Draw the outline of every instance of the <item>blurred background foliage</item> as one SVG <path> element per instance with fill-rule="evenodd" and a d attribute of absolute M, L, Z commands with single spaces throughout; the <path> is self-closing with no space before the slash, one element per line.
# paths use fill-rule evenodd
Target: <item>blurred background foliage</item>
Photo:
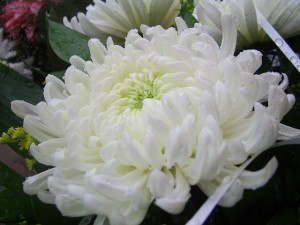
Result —
<path fill-rule="evenodd" d="M 29 56 L 33 56 L 35 60 L 32 65 L 32 69 L 34 77 L 33 81 L 28 80 L 4 65 L 0 64 L 0 132 L 5 131 L 12 126 L 21 126 L 21 120 L 14 116 L 10 109 L 10 101 L 17 99 L 22 99 L 35 104 L 42 99 L 42 89 L 45 77 L 49 73 L 61 77 L 68 66 L 67 57 L 73 53 L 87 58 L 86 37 L 61 25 L 63 16 L 71 17 L 80 12 L 85 12 L 86 6 L 90 4 L 91 0 L 78 1 L 74 0 L 66 0 L 54 5 L 48 2 L 43 7 L 39 14 L 37 29 L 39 36 L 38 42 L 28 42 L 25 37 L 21 36 L 18 48 L 17 62 Z M 255 191 L 246 191 L 242 200 L 231 208 L 216 207 L 205 224 L 210 225 L 291 225 L 300 224 L 300 146 L 291 145 L 287 146 L 274 148 L 261 154 L 248 168 L 252 170 L 262 168 L 272 156 L 276 156 L 279 166 L 275 174 L 265 186 Z M 52 225 L 57 224 L 72 225 L 76 224 L 85 225 L 92 224 L 95 218 L 91 216 L 80 218 L 71 218 L 63 217 L 55 206 L 42 203 L 34 196 L 30 196 L 24 193 L 22 187 L 23 177 L 0 161 L 0 224 L 23 225 Z M 280 51 L 273 42 L 267 43 L 257 43 L 249 47 L 263 52 L 263 63 L 258 72 L 273 71 L 287 74 L 290 82 L 287 92 L 294 94 L 296 98 L 295 106 L 284 119 L 283 123 L 300 129 L 300 74 Z M 155 206 L 151 206 L 142 225 L 168 225 L 185 224 L 208 198 L 194 186 L 191 191 L 192 196 L 181 215 L 171 215 L 164 212 Z M 182 0 L 183 6 L 180 14 L 185 20 L 189 26 L 193 26 L 195 20 L 192 15 L 193 5 L 191 0 Z M 286 40 L 296 53 L 300 55 L 300 35 Z M 37 164 L 34 169 L 41 172 L 45 167 Z M 14 146 L 10 146 L 19 154 L 25 156 Z M 0 6 L 5 5 L 8 1 L 0 1 Z M 74 45 L 77 45 L 77 52 L 74 53 Z M 62 43 L 66 48 L 59 49 Z"/>

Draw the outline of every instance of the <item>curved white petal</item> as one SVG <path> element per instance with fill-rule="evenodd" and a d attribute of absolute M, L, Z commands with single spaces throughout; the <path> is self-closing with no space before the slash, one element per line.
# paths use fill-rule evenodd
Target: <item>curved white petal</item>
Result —
<path fill-rule="evenodd" d="M 274 158 L 272 158 L 264 168 L 258 171 L 253 172 L 251 171 L 246 171 L 242 172 L 240 178 L 243 184 L 244 188 L 248 189 L 252 189 L 254 190 L 266 184 L 268 180 L 272 177 L 275 172 L 275 171 L 277 168 L 278 163 L 276 159 Z"/>
<path fill-rule="evenodd" d="M 234 18 L 232 16 L 224 15 L 226 16 L 222 16 L 222 23 L 223 33 L 222 42 L 220 48 L 219 58 L 222 59 L 228 56 L 229 55 L 233 55 L 235 51 L 237 35 L 236 24 L 232 21 L 234 21 Z"/>
<path fill-rule="evenodd" d="M 48 177 L 52 175 L 54 170 L 55 169 L 50 169 L 38 174 L 31 177 L 28 177 L 23 184 L 23 188 L 24 192 L 25 192 L 32 195 L 37 194 L 39 191 L 48 189 L 47 188 L 47 181 Z"/>
<path fill-rule="evenodd" d="M 36 106 L 33 105 L 24 101 L 16 100 L 11 102 L 11 108 L 12 110 L 18 117 L 23 118 L 27 115 L 37 115 L 37 113 Z"/>
<path fill-rule="evenodd" d="M 95 0 L 94 4 L 88 5 L 86 14 L 78 13 L 77 17 L 73 17 L 70 21 L 65 17 L 63 20 L 64 25 L 79 32 L 84 33 L 93 38 L 98 38 L 102 41 L 104 41 L 110 36 L 118 42 L 123 41 L 129 30 L 134 28 L 139 29 L 142 24 L 151 26 L 160 25 L 166 28 L 172 25 L 175 21 L 175 17 L 179 14 L 181 6 L 179 0 L 166 0 L 162 1 L 158 0 L 142 0 L 126 1 L 122 0 L 118 1 L 108 1 L 106 2 Z"/>
<path fill-rule="evenodd" d="M 237 202 L 241 199 L 243 195 L 244 189 L 252 189 L 254 190 L 266 184 L 274 173 L 276 169 L 278 164 L 276 159 L 272 158 L 264 168 L 260 170 L 255 172 L 244 170 L 229 189 L 222 197 L 218 204 L 222 206 L 229 207 L 233 206 Z M 216 189 L 220 186 L 224 184 L 225 185 L 227 181 L 231 179 L 231 175 L 235 173 L 238 169 L 238 167 L 231 166 L 227 165 L 221 172 L 214 180 L 210 181 L 204 181 L 199 183 L 198 186 L 209 196 L 213 194 Z"/>
<path fill-rule="evenodd" d="M 182 174 L 181 174 L 180 170 L 176 168 L 175 172 L 175 176 L 174 178 L 175 180 L 173 190 L 172 190 L 162 197 L 156 199 L 155 204 L 166 211 L 170 213 L 180 213 L 183 209 L 186 203 L 190 196 L 189 192 L 190 188 L 186 180 Z"/>

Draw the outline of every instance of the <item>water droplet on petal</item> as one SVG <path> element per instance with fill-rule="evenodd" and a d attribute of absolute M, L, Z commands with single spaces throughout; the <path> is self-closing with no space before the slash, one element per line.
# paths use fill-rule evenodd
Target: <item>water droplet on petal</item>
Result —
<path fill-rule="evenodd" d="M 293 55 L 290 59 L 290 61 L 294 64 L 298 62 L 298 58 L 294 56 Z"/>
<path fill-rule="evenodd" d="M 284 43 L 284 42 L 281 38 L 277 38 L 275 41 L 275 44 L 280 47 L 282 47 Z"/>

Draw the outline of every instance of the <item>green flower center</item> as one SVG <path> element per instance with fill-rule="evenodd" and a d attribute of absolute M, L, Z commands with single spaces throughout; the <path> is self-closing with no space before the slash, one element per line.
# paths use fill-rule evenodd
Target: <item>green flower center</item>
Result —
<path fill-rule="evenodd" d="M 152 99 L 160 99 L 161 95 L 159 88 L 161 83 L 159 78 L 161 77 L 162 73 L 150 71 L 145 69 L 140 73 L 132 73 L 127 77 L 121 83 L 117 83 L 113 88 L 114 92 L 118 94 L 120 98 L 119 104 L 122 108 L 125 107 L 122 111 L 126 108 L 130 108 L 132 110 L 137 110 L 142 109 L 143 105 L 143 100 L 151 98 Z"/>

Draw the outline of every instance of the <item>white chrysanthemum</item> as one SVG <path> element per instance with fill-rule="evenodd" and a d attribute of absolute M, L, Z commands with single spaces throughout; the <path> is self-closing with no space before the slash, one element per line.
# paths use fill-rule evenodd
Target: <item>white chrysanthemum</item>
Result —
<path fill-rule="evenodd" d="M 101 224 L 106 218 L 113 224 L 139 224 L 144 218 L 148 208 L 152 202 L 169 213 L 180 213 L 190 196 L 190 185 L 197 185 L 208 195 L 242 163 L 252 154 L 256 154 L 270 147 L 279 138 L 283 138 L 290 129 L 280 124 L 280 120 L 287 113 L 294 103 L 294 96 L 285 94 L 287 79 L 279 74 L 270 72 L 258 75 L 253 74 L 261 66 L 261 54 L 254 50 L 245 51 L 234 57 L 237 30 L 231 17 L 223 17 L 224 34 L 221 46 L 210 36 L 198 27 L 188 29 L 182 19 L 177 20 L 178 32 L 173 27 L 166 30 L 160 26 L 150 27 L 142 26 L 143 37 L 135 30 L 131 30 L 126 39 L 125 48 L 114 44 L 109 38 L 106 47 L 97 39 L 90 39 L 89 44 L 92 61 L 86 62 L 78 57 L 72 57 L 70 61 L 73 65 L 65 73 L 64 82 L 50 75 L 46 78 L 44 93 L 45 101 L 34 106 L 22 101 L 14 101 L 11 108 L 19 117 L 24 118 L 24 128 L 40 143 L 31 145 L 31 153 L 42 164 L 53 166 L 52 169 L 29 178 L 24 183 L 25 192 L 37 195 L 43 201 L 55 204 L 65 216 L 82 216 L 92 214 L 98 214 L 97 224 Z M 265 184 L 276 169 L 276 161 L 272 160 L 265 168 L 258 172 L 244 171 L 232 188 L 223 198 L 221 204 L 229 206 L 239 200 L 245 188 L 256 188 Z"/>
<path fill-rule="evenodd" d="M 263 29 L 258 23 L 256 9 L 258 9 L 284 38 L 295 36 L 300 34 L 299 23 L 300 25 L 300 1 L 296 0 L 225 0 L 221 1 L 217 0 L 193 0 L 196 7 L 196 15 L 199 22 L 208 27 L 210 31 L 217 39 L 221 39 L 222 32 L 221 29 L 221 16 L 225 14 L 230 14 L 235 16 L 238 24 L 238 47 L 244 47 L 256 42 L 264 42 L 270 39 Z"/>
<path fill-rule="evenodd" d="M 69 22 L 66 17 L 62 20 L 66 26 L 79 32 L 84 33 L 93 38 L 98 38 L 105 42 L 108 37 L 111 36 L 115 42 L 116 41 L 123 43 L 124 39 L 129 31 L 134 28 L 139 29 L 141 24 L 145 24 L 149 26 L 161 25 L 162 27 L 167 28 L 175 22 L 175 18 L 180 12 L 180 0 L 136 0 L 132 1 L 124 0 L 108 0 L 104 2 L 101 0 L 94 0 L 94 5 L 88 5 L 86 14 L 78 13 L 77 17 L 73 17 Z"/>
<path fill-rule="evenodd" d="M 3 34 L 3 29 L 0 29 L 0 63 L 4 64 L 8 66 L 14 70 L 18 72 L 22 75 L 30 79 L 32 79 L 32 74 L 31 70 L 29 70 L 23 62 L 15 62 L 13 63 L 8 61 L 17 55 L 17 53 L 14 49 L 17 43 L 15 41 L 11 41 L 7 39 L 4 39 Z M 26 63 L 31 64 L 33 60 L 33 58 L 28 58 L 26 61 Z"/>
<path fill-rule="evenodd" d="M 11 41 L 7 39 L 4 39 L 3 34 L 3 30 L 4 29 L 0 28 L 0 59 L 3 60 L 7 60 L 16 56 L 17 52 L 12 49 L 16 46 L 16 42 L 15 41 Z"/>

